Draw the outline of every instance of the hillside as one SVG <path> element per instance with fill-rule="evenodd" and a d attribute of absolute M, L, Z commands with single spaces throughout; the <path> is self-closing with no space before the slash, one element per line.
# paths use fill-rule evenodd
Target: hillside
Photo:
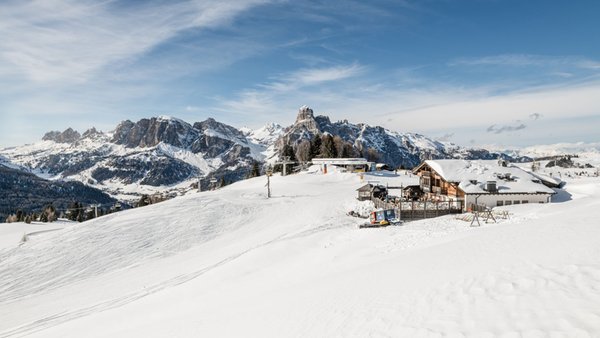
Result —
<path fill-rule="evenodd" d="M 84 203 L 85 205 L 94 204 L 101 204 L 105 205 L 117 202 L 116 200 L 99 190 L 85 185 L 80 182 L 73 181 L 69 182 L 57 181 L 52 181 L 41 178 L 33 174 L 14 167 L 8 167 L 0 163 L 0 203 L 0 222 L 4 222 L 6 217 L 20 209 L 26 213 L 36 212 L 40 213 L 43 208 L 50 204 L 59 209 L 66 209 L 72 202 Z"/>
<path fill-rule="evenodd" d="M 411 336 L 596 336 L 600 330 L 600 232 L 596 220 L 600 218 L 600 179 L 593 177 L 567 178 L 566 192 L 559 195 L 555 203 L 504 207 L 512 217 L 471 229 L 468 223 L 450 216 L 379 229 L 357 229 L 361 220 L 344 215 L 349 209 L 365 208 L 355 201 L 355 189 L 362 184 L 354 174 L 314 172 L 272 179 L 273 198 L 265 199 L 265 176 L 246 180 L 216 191 L 190 194 L 162 203 L 113 214 L 35 237 L 21 246 L 0 250 L 0 336 L 78 337 L 135 336 L 155 337 L 324 336 L 330 337 Z"/>

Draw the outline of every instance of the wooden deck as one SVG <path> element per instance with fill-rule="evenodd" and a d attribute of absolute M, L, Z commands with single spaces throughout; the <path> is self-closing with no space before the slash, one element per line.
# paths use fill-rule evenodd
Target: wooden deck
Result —
<path fill-rule="evenodd" d="M 463 211 L 463 200 L 448 202 L 450 201 L 417 201 L 393 203 L 383 201 L 377 198 L 373 198 L 372 200 L 376 208 L 381 209 L 394 209 L 398 218 L 402 221 L 407 221 L 431 218 L 437 217 L 450 214 L 461 214 Z"/>

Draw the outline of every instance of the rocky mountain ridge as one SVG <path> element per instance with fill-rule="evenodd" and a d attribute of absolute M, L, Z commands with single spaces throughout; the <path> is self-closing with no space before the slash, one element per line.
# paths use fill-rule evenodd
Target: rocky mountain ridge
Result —
<path fill-rule="evenodd" d="M 329 117 L 320 115 L 315 116 L 313 110 L 306 106 L 300 108 L 295 124 L 285 129 L 283 134 L 277 141 L 277 147 L 281 150 L 286 143 L 295 147 L 303 140 L 309 140 L 316 135 L 330 134 L 339 137 L 345 142 L 349 143 L 358 151 L 359 155 L 364 157 L 368 149 L 374 149 L 377 155 L 377 161 L 385 163 L 393 167 L 403 166 L 409 168 L 416 166 L 423 160 L 427 159 L 444 158 L 476 159 L 495 159 L 500 157 L 514 161 L 524 161 L 530 159 L 525 157 L 512 157 L 502 153 L 489 151 L 484 149 L 471 149 L 460 147 L 451 143 L 441 142 L 416 133 L 402 133 L 388 130 L 380 126 L 372 126 L 363 123 L 355 124 L 350 123 L 346 120 L 331 123 Z"/>
<path fill-rule="evenodd" d="M 295 147 L 304 140 L 309 140 L 317 135 L 332 134 L 352 145 L 355 154 L 364 155 L 368 149 L 377 154 L 377 160 L 394 167 L 413 167 L 426 158 L 443 158 L 488 159 L 507 156 L 482 149 L 467 149 L 448 143 L 440 142 L 419 134 L 394 132 L 378 126 L 371 126 L 363 123 L 353 124 L 346 121 L 331 122 L 327 116 L 315 115 L 311 108 L 304 106 L 299 109 L 295 123 L 285 128 L 275 123 L 271 123 L 257 130 L 242 128 L 238 129 L 210 118 L 191 124 L 182 120 L 166 116 L 143 118 L 136 122 L 128 120 L 120 122 L 112 132 L 104 133 L 92 128 L 81 134 L 70 127 L 63 132 L 55 131 L 44 134 L 43 141 L 34 144 L 0 150 L 0 154 L 13 164 L 23 167 L 41 177 L 56 180 L 72 180 L 96 187 L 117 198 L 133 200 L 143 193 L 178 191 L 189 189 L 199 182 L 203 189 L 209 188 L 212 177 L 229 182 L 243 179 L 255 161 L 261 163 L 275 163 L 285 145 Z"/>

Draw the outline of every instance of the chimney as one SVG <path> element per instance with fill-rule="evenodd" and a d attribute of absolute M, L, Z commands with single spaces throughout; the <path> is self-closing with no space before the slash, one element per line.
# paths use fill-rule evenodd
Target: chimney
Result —
<path fill-rule="evenodd" d="M 493 193 L 497 192 L 497 190 L 496 181 L 487 181 L 485 186 L 485 190 L 491 193 Z"/>

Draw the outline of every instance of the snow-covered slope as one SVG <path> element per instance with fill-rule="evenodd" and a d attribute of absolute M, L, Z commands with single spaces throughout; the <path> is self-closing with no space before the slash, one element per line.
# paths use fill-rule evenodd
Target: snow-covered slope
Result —
<path fill-rule="evenodd" d="M 600 333 L 600 234 L 596 219 L 600 219 L 600 180 L 596 177 L 568 178 L 567 191 L 559 195 L 558 203 L 504 207 L 512 217 L 474 228 L 451 216 L 408 223 L 402 226 L 376 229 L 357 229 L 360 220 L 346 215 L 347 210 L 365 208 L 356 204 L 356 190 L 363 182 L 354 174 L 312 172 L 286 177 L 272 176 L 273 199 L 266 199 L 265 176 L 246 180 L 216 191 L 190 194 L 161 203 L 113 214 L 33 238 L 24 244 L 0 251 L 0 336 L 67 337 L 166 337 L 298 337 L 563 336 L 594 337 Z"/>

